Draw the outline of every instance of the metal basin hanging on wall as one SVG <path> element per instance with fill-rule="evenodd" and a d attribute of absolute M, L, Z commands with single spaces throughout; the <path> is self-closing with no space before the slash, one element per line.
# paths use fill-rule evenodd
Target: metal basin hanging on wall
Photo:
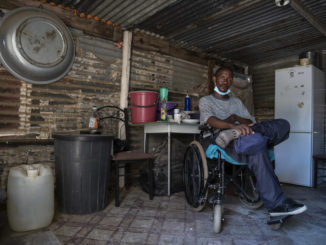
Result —
<path fill-rule="evenodd" d="M 35 84 L 48 84 L 57 81 L 66 75 L 70 70 L 74 60 L 75 52 L 73 39 L 69 30 L 61 20 L 57 16 L 46 10 L 32 7 L 22 7 L 9 12 L 4 16 L 0 23 L 0 60 L 3 66 L 11 73 L 19 79 Z"/>

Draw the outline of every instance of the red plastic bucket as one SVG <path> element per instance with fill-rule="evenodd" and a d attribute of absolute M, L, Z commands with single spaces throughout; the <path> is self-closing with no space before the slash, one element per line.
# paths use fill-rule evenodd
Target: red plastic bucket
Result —
<path fill-rule="evenodd" d="M 157 92 L 147 91 L 137 91 L 133 92 L 130 92 L 129 95 L 131 107 L 131 120 L 133 124 L 140 123 L 153 122 L 156 118 L 156 114 L 157 104 L 158 94 Z"/>

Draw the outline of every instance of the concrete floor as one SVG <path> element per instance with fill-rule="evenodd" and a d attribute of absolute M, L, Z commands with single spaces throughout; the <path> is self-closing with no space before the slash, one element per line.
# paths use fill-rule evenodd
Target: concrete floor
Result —
<path fill-rule="evenodd" d="M 43 229 L 22 233 L 15 233 L 8 228 L 6 213 L 4 209 L 0 213 L 0 244 L 12 244 L 16 245 L 25 244 L 36 245 L 47 244 L 51 245 L 64 244 L 123 244 L 127 245 L 146 244 L 171 244 L 176 245 L 181 244 L 190 245 L 194 244 L 203 245 L 269 244 L 280 245 L 298 244 L 302 245 L 317 244 L 325 244 L 326 238 L 326 184 L 316 189 L 287 185 L 282 186 L 288 196 L 304 203 L 308 206 L 308 210 L 303 214 L 295 216 L 286 221 L 280 230 L 274 231 L 266 223 L 268 216 L 266 211 L 262 208 L 258 210 L 251 210 L 244 207 L 234 195 L 226 195 L 224 203 L 224 219 L 223 228 L 221 234 L 215 234 L 212 229 L 213 224 L 212 217 L 212 207 L 208 205 L 202 212 L 195 212 L 187 205 L 183 193 L 177 193 L 169 197 L 154 197 L 153 201 L 148 200 L 148 195 L 138 187 L 133 187 L 122 195 L 121 207 L 116 208 L 112 199 L 106 209 L 89 215 L 68 215 L 57 212 L 51 225 Z"/>

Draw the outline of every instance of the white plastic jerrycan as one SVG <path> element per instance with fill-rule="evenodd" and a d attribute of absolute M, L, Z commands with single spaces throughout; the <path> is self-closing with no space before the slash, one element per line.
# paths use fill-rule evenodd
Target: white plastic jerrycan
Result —
<path fill-rule="evenodd" d="M 21 165 L 11 168 L 9 172 L 7 190 L 8 195 L 7 198 L 7 209 L 9 224 L 12 230 L 20 232 L 42 228 L 51 224 L 54 214 L 54 177 L 52 169 L 48 166 L 40 164 L 35 164 L 31 165 Z"/>

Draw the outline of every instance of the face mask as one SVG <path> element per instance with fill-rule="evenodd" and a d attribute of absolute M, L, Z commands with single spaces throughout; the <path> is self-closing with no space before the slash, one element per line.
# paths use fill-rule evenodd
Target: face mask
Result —
<path fill-rule="evenodd" d="M 218 93 L 218 94 L 223 96 L 228 94 L 232 91 L 229 89 L 225 92 L 220 91 L 217 86 L 215 86 L 214 91 Z"/>

